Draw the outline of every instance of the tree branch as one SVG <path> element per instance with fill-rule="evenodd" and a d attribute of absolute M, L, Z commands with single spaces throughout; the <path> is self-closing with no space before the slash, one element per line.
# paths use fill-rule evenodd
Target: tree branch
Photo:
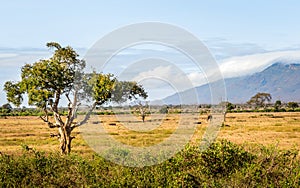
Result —
<path fill-rule="evenodd" d="M 69 97 L 69 93 L 68 93 L 65 95 L 69 102 L 70 105 L 72 103 Z"/>
<path fill-rule="evenodd" d="M 40 116 L 41 119 L 46 123 L 47 123 L 49 128 L 56 128 L 61 127 L 59 125 L 55 124 L 54 124 L 51 122 L 46 119 L 48 118 L 45 119 L 44 117 Z"/>
<path fill-rule="evenodd" d="M 55 93 L 55 100 L 53 104 L 51 106 L 51 110 L 54 112 L 58 113 L 58 105 L 60 100 L 60 96 L 61 92 L 60 89 L 57 89 Z"/>
<path fill-rule="evenodd" d="M 75 89 L 74 94 L 73 103 L 69 97 L 69 94 L 66 94 L 66 96 L 69 102 L 68 107 L 68 112 L 66 125 L 69 127 L 71 127 L 72 123 L 73 124 L 75 123 L 73 122 L 76 117 L 76 113 L 79 107 L 80 103 L 79 104 L 77 99 L 78 97 L 78 91 L 76 90 Z M 72 128 L 71 131 L 73 130 Z"/>
<path fill-rule="evenodd" d="M 48 112 L 46 108 L 44 108 L 45 116 L 46 117 L 40 116 L 40 118 L 46 123 L 47 123 L 49 128 L 57 128 L 60 126 L 56 124 L 54 124 L 51 122 L 49 120 Z"/>
<path fill-rule="evenodd" d="M 91 115 L 97 104 L 97 102 L 94 102 L 92 106 L 87 113 L 84 118 L 80 123 L 76 124 L 75 125 L 71 127 L 71 130 L 75 129 L 77 127 L 81 126 L 87 122 Z"/>

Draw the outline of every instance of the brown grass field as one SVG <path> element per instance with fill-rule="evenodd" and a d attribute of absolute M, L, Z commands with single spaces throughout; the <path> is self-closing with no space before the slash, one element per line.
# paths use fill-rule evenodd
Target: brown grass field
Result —
<path fill-rule="evenodd" d="M 226 139 L 238 144 L 244 144 L 250 146 L 259 144 L 266 145 L 273 145 L 281 149 L 295 149 L 299 150 L 300 146 L 300 112 L 284 112 L 282 113 L 228 113 L 225 124 L 226 126 L 220 128 L 217 139 Z M 89 124 L 95 126 L 99 126 L 103 125 L 104 129 L 117 141 L 128 145 L 137 146 L 150 146 L 161 142 L 172 134 L 178 127 L 178 123 L 183 116 L 189 122 L 182 122 L 183 125 L 192 125 L 196 126 L 196 130 L 190 142 L 193 144 L 199 144 L 208 124 L 206 120 L 207 115 L 198 116 L 189 114 L 171 114 L 166 116 L 160 115 L 153 115 L 146 117 L 146 121 L 144 124 L 140 119 L 127 117 L 129 115 L 122 115 L 118 116 L 110 115 L 97 116 L 96 118 L 90 120 Z M 9 117 L 6 119 L 0 119 L 0 151 L 4 153 L 15 154 L 22 152 L 22 145 L 28 145 L 29 147 L 48 152 L 58 152 L 58 139 L 50 137 L 50 133 L 56 133 L 56 129 L 50 129 L 37 117 Z M 76 129 L 72 134 L 77 137 L 72 141 L 72 150 L 74 153 L 86 155 L 93 153 L 93 151 L 85 141 L 80 133 L 81 129 Z M 183 127 L 180 134 L 184 132 Z"/>

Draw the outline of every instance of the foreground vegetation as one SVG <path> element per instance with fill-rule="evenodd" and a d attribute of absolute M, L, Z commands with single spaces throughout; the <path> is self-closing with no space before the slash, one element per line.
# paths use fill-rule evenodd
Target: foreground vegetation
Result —
<path fill-rule="evenodd" d="M 24 146 L 24 152 L 21 156 L 0 154 L 0 187 L 13 187 L 17 186 L 24 187 L 150 187 L 228 187 L 300 187 L 300 162 L 297 151 L 289 150 L 281 151 L 271 147 L 258 146 L 249 150 L 225 140 L 213 143 L 207 150 L 201 152 L 197 146 L 188 146 L 181 152 L 172 158 L 158 165 L 141 168 L 136 168 L 120 166 L 110 162 L 95 154 L 88 158 L 72 154 L 67 156 L 62 156 L 56 153 L 45 153 L 28 149 L 28 147 Z"/>

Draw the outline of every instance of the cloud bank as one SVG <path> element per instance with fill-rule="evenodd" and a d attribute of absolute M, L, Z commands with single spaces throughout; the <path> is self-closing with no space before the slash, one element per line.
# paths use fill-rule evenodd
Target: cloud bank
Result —
<path fill-rule="evenodd" d="M 256 72 L 259 72 L 263 70 L 274 63 L 278 62 L 285 63 L 300 63 L 300 50 L 296 51 L 284 51 L 272 52 L 250 55 L 235 57 L 228 58 L 220 61 L 219 65 L 222 73 L 225 78 L 242 76 L 252 74 Z"/>

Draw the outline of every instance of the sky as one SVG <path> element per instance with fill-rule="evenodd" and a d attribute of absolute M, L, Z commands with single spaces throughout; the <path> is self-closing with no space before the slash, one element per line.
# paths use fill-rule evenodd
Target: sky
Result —
<path fill-rule="evenodd" d="M 112 31 L 127 25 L 145 22 L 158 22 L 171 24 L 187 30 L 205 44 L 219 65 L 224 76 L 229 77 L 250 74 L 263 69 L 276 60 L 289 60 L 300 59 L 300 1 L 294 0 L 262 0 L 243 1 L 231 0 L 223 1 L 213 0 L 208 1 L 195 0 L 187 1 L 171 0 L 161 1 L 157 0 L 145 1 L 132 0 L 124 1 L 113 0 L 109 1 L 92 0 L 88 1 L 80 0 L 76 1 L 64 0 L 40 1 L 36 0 L 20 1 L 13 0 L 9 1 L 1 0 L 0 13 L 0 88 L 0 105 L 6 103 L 5 94 L 2 90 L 4 82 L 8 80 L 18 80 L 21 67 L 26 63 L 32 63 L 40 59 L 49 57 L 52 53 L 45 46 L 46 42 L 54 41 L 58 42 L 64 46 L 69 45 L 75 48 L 82 57 L 100 39 Z M 203 84 L 205 75 L 196 68 L 191 70 L 191 63 L 173 49 L 165 49 L 166 47 L 156 47 L 144 45 L 123 50 L 123 58 L 119 57 L 120 61 L 128 60 L 132 57 L 124 55 L 134 53 L 139 58 L 150 56 L 162 56 L 170 61 L 176 61 L 183 60 L 178 65 L 191 81 L 195 85 Z M 153 68 L 147 72 L 141 72 L 135 76 L 147 75 L 156 70 L 155 74 L 169 74 L 175 76 L 171 66 L 167 66 Z M 157 98 L 158 93 L 154 93 L 152 98 Z M 164 54 L 167 50 L 169 54 L 167 58 Z M 166 96 L 171 93 L 163 92 Z M 117 72 L 120 67 L 116 67 Z"/>

